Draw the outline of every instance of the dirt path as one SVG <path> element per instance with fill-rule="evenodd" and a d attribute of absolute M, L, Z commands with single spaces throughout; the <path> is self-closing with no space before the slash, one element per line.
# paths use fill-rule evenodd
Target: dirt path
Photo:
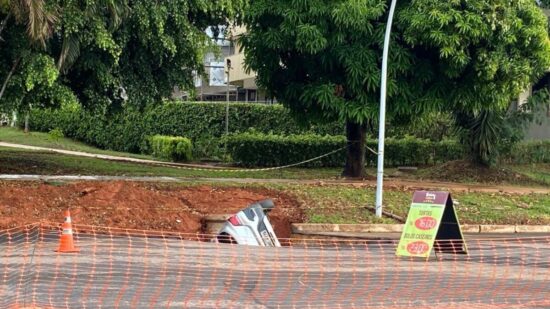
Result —
<path fill-rule="evenodd" d="M 276 183 L 319 184 L 319 183 L 330 184 L 372 187 L 376 185 L 376 181 L 372 180 L 361 181 L 339 180 L 307 180 L 273 179 L 231 178 L 186 178 L 164 177 L 128 177 L 106 176 L 52 176 L 30 175 L 0 175 L 0 179 L 9 180 L 35 180 L 40 179 L 63 180 L 119 180 L 142 181 L 165 181 L 169 182 L 196 181 L 219 182 L 256 183 Z M 458 183 L 394 179 L 385 180 L 385 188 L 390 189 L 420 190 L 435 189 L 459 192 L 481 192 L 494 193 L 503 192 L 513 194 L 529 194 L 533 193 L 546 194 L 550 194 L 550 188 L 540 188 L 500 185 L 487 185 L 475 184 L 471 185 Z M 177 168 L 223 169 L 219 167 L 204 165 L 175 163 L 116 156 L 106 155 L 41 147 L 10 143 L 0 142 L 0 147 L 7 147 L 39 151 L 46 151 L 69 155 L 102 159 L 106 160 L 175 167 Z"/>
<path fill-rule="evenodd" d="M 363 181 L 335 180 L 304 180 L 282 179 L 265 179 L 243 178 L 194 178 L 172 177 L 137 177 L 115 176 L 91 176 L 69 175 L 58 176 L 40 175 L 8 175 L 4 174 L 0 176 L 0 180 L 33 181 L 124 181 L 147 182 L 200 182 L 215 183 L 219 182 L 248 183 L 267 183 L 290 184 L 323 185 L 341 185 L 359 187 L 376 187 L 376 181 L 369 180 Z M 513 194 L 550 194 L 550 188 L 540 188 L 497 185 L 485 185 L 477 184 L 473 185 L 447 182 L 431 182 L 408 180 L 392 179 L 384 181 L 385 189 L 393 190 L 442 190 L 456 192 L 508 193 Z"/>
<path fill-rule="evenodd" d="M 90 153 L 86 152 L 65 150 L 52 148 L 41 147 L 26 145 L 2 142 L 0 140 L 0 147 L 4 147 L 37 151 L 42 151 L 51 152 L 75 156 L 94 158 L 107 160 L 114 161 L 137 163 L 153 165 L 167 166 L 178 167 L 199 168 L 210 169 L 221 169 L 218 167 L 207 165 L 189 164 L 169 162 L 150 160 L 128 157 L 99 154 Z"/>
<path fill-rule="evenodd" d="M 212 214 L 227 214 L 234 213 L 254 202 L 272 197 L 276 206 L 269 216 L 278 236 L 282 238 L 290 238 L 291 223 L 303 222 L 304 216 L 299 203 L 295 198 L 283 192 L 268 189 L 220 187 L 206 185 L 189 187 L 180 187 L 138 182 L 113 181 L 109 182 L 74 182 L 63 184 L 49 184 L 37 182 L 0 182 L 0 230 L 37 222 L 39 221 L 62 222 L 64 209 L 71 208 L 73 222 L 78 224 L 147 230 L 177 231 L 183 233 L 204 233 L 204 216 Z"/>

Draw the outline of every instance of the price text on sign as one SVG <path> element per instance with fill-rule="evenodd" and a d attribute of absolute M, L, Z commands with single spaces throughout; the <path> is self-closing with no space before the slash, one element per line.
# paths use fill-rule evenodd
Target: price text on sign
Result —
<path fill-rule="evenodd" d="M 444 192 L 424 192 L 415 193 L 407 219 L 397 250 L 396 255 L 403 256 L 428 257 L 433 247 L 445 208 L 448 195 Z"/>

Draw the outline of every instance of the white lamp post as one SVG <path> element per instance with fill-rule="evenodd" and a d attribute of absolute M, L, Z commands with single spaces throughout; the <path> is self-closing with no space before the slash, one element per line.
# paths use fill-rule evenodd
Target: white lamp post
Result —
<path fill-rule="evenodd" d="M 396 0 L 392 0 L 391 4 L 386 28 L 382 62 L 381 83 L 380 108 L 379 125 L 378 150 L 377 175 L 376 204 L 376 216 L 380 218 L 382 217 L 383 176 L 384 166 L 384 149 L 385 129 L 386 99 L 387 65 L 391 30 L 396 3 Z"/>
<path fill-rule="evenodd" d="M 225 123 L 225 134 L 228 135 L 229 131 L 229 112 L 230 92 L 230 70 L 232 69 L 231 65 L 231 61 L 230 59 L 226 59 L 227 71 L 227 79 L 226 98 L 226 104 Z"/>

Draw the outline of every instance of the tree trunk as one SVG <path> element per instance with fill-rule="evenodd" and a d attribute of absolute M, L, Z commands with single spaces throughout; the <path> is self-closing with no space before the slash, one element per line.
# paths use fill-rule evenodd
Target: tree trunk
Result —
<path fill-rule="evenodd" d="M 346 164 L 342 176 L 354 178 L 366 178 L 365 162 L 366 124 L 361 125 L 348 120 L 346 122 L 347 150 Z"/>
<path fill-rule="evenodd" d="M 25 120 L 24 131 L 25 133 L 29 133 L 30 130 L 29 125 L 30 112 L 28 111 L 27 111 L 25 116 Z"/>
<path fill-rule="evenodd" d="M 2 33 L 5 28 L 8 21 L 11 16 L 11 12 L 9 13 L 8 13 L 4 19 L 0 24 L 0 41 L 4 41 L 3 40 L 1 36 Z"/>
<path fill-rule="evenodd" d="M 17 125 L 17 115 L 16 111 L 13 111 L 12 114 L 11 127 L 16 127 Z"/>
<path fill-rule="evenodd" d="M 0 91 L 0 100 L 1 100 L 3 96 L 8 83 L 20 62 L 21 61 L 21 57 L 20 56 L 14 63 L 4 82 Z"/>

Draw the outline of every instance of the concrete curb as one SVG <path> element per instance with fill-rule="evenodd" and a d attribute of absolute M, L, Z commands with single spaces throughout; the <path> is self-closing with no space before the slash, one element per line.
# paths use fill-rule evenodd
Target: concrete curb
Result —
<path fill-rule="evenodd" d="M 341 232 L 342 233 L 401 233 L 403 229 L 403 224 L 310 224 L 306 223 L 304 224 L 292 224 L 292 232 L 296 234 L 329 233 Z M 550 233 L 550 225 L 473 225 L 465 224 L 461 226 L 463 233 L 482 234 L 499 234 L 522 233 Z"/>
<path fill-rule="evenodd" d="M 404 224 L 323 224 L 295 223 L 291 225 L 292 229 L 292 233 L 298 237 L 312 238 L 319 237 L 331 237 L 337 239 L 342 237 L 347 238 L 356 238 L 367 237 L 370 239 L 375 239 L 382 240 L 398 238 L 402 232 Z M 525 234 L 546 233 L 550 234 L 550 225 L 477 225 L 465 224 L 461 226 L 463 233 L 472 235 Z M 217 233 L 231 214 L 215 214 L 203 217 L 206 229 L 205 233 Z"/>

